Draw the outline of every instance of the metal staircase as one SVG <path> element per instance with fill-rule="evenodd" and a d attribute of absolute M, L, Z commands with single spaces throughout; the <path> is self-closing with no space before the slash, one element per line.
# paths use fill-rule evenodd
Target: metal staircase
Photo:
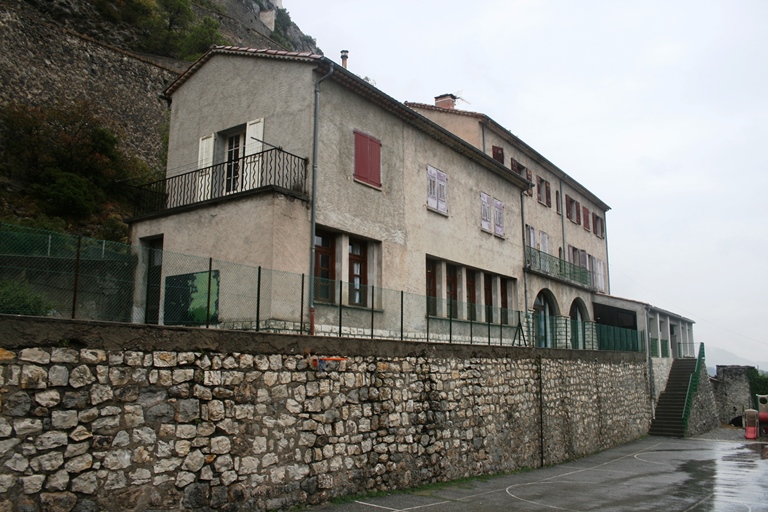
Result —
<path fill-rule="evenodd" d="M 675 359 L 672 365 L 665 390 L 660 395 L 655 411 L 655 417 L 652 421 L 649 433 L 651 435 L 674 437 L 684 437 L 686 428 L 684 417 L 687 393 L 691 376 L 696 371 L 697 359 Z"/>

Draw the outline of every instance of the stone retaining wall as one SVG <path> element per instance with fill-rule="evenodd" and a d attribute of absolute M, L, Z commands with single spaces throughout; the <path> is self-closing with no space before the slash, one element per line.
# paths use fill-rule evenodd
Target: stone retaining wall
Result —
<path fill-rule="evenodd" d="M 720 425 L 717 402 L 715 396 L 714 388 L 709 378 L 705 362 L 703 362 L 700 369 L 698 386 L 697 391 L 693 394 L 693 398 L 687 428 L 684 437 L 694 437 L 712 430 Z"/>
<path fill-rule="evenodd" d="M 751 393 L 747 371 L 752 367 L 744 366 L 716 365 L 716 379 L 711 381 L 716 399 L 718 418 L 721 423 L 729 423 L 735 419 L 741 418 L 745 409 L 753 409 L 755 405 Z"/>
<path fill-rule="evenodd" d="M 433 482 L 558 463 L 630 441 L 646 434 L 651 421 L 644 354 L 434 344 L 296 336 L 0 316 L 0 483 L 0 510 L 269 510 L 325 501 L 339 495 L 403 488 Z"/>

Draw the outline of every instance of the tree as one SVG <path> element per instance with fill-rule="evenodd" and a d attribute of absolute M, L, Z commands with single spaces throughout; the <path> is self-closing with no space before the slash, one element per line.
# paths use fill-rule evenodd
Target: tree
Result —
<path fill-rule="evenodd" d="M 0 108 L 0 173 L 19 184 L 22 193 L 35 199 L 44 214 L 78 221 L 96 212 L 107 199 L 127 200 L 127 189 L 123 182 L 131 180 L 148 182 L 155 178 L 146 164 L 123 154 L 119 147 L 120 138 L 101 123 L 87 103 L 80 103 L 74 106 L 41 108 L 18 104 L 11 104 Z"/>
<path fill-rule="evenodd" d="M 182 46 L 181 56 L 185 59 L 190 60 L 194 60 L 204 53 L 213 45 L 225 44 L 226 42 L 219 31 L 220 25 L 218 21 L 206 16 L 186 34 Z"/>

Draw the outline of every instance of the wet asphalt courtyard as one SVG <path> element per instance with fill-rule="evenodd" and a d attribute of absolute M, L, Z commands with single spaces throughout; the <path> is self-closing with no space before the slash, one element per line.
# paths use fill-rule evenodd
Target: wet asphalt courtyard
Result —
<path fill-rule="evenodd" d="M 506 475 L 389 495 L 357 499 L 349 503 L 324 505 L 311 509 L 326 512 L 376 512 L 413 511 L 436 512 L 565 511 L 582 512 L 586 511 L 743 512 L 768 511 L 768 444 L 751 441 L 727 441 L 707 439 L 679 439 L 660 437 L 647 437 L 639 441 L 561 465 Z"/>

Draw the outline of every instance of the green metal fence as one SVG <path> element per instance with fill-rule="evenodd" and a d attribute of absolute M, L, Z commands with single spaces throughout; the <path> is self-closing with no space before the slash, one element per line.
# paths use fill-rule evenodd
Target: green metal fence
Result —
<path fill-rule="evenodd" d="M 650 353 L 651 357 L 659 357 L 659 342 L 658 338 L 649 338 L 649 345 Z"/>
<path fill-rule="evenodd" d="M 577 283 L 587 287 L 593 287 L 593 279 L 592 274 L 589 270 L 547 253 L 526 245 L 526 263 L 532 269 L 548 275 L 556 277 Z"/>
<path fill-rule="evenodd" d="M 307 276 L 185 254 L 0 224 L 0 313 L 168 325 L 197 326 L 287 333 L 308 334 L 310 329 L 309 284 Z M 511 309 L 454 301 L 356 283 L 317 278 L 315 283 L 314 318 L 315 334 L 434 342 L 604 350 L 643 351 L 642 333 L 573 320 L 567 317 L 545 317 Z"/>
<path fill-rule="evenodd" d="M 704 344 L 700 343 L 698 356 L 694 373 L 690 375 L 683 414 L 683 430 L 684 436 L 688 429 L 688 423 L 690 416 L 694 397 L 697 391 L 702 368 L 705 363 L 705 353 Z"/>

